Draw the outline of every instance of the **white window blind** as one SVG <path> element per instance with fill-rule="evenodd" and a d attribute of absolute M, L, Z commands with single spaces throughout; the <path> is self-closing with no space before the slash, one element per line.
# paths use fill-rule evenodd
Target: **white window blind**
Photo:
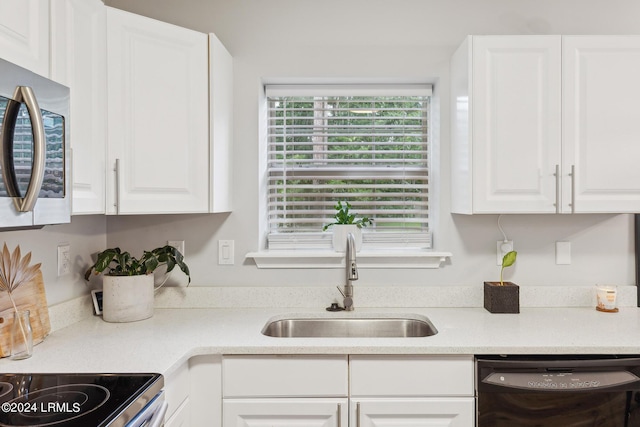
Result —
<path fill-rule="evenodd" d="M 380 238 L 384 232 L 388 235 L 428 234 L 429 222 L 429 115 L 430 86 L 421 85 L 387 86 L 276 86 L 266 86 L 268 106 L 267 134 L 268 138 L 268 214 L 270 246 L 279 237 L 295 235 L 304 241 L 303 233 L 319 233 L 325 224 L 332 223 L 336 201 L 348 201 L 354 213 L 374 219 L 373 225 L 364 230 Z"/>

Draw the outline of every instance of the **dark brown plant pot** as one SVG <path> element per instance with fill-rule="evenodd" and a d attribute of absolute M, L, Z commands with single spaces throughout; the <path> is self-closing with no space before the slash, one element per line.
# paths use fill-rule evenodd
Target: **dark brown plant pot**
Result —
<path fill-rule="evenodd" d="M 498 282 L 484 282 L 484 308 L 492 313 L 520 313 L 519 294 L 519 286 L 511 282 L 504 282 L 503 286 Z"/>

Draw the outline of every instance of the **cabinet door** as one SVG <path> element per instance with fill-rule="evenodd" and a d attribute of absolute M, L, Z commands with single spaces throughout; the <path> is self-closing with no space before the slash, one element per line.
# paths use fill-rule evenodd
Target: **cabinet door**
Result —
<path fill-rule="evenodd" d="M 560 119 L 561 101 L 560 38 L 556 36 L 480 36 L 472 38 L 472 77 L 470 106 L 472 110 L 472 149 L 473 213 L 538 213 L 556 211 L 556 165 L 560 165 L 560 149 L 561 127 Z"/>
<path fill-rule="evenodd" d="M 223 427 L 249 427 L 276 426 L 299 427 L 347 427 L 348 417 L 348 402 L 347 398 L 339 399 L 309 399 L 225 399 L 223 403 Z"/>
<path fill-rule="evenodd" d="M 108 169 L 110 173 L 107 182 L 107 212 L 125 214 L 209 212 L 208 35 L 112 8 L 107 8 L 108 151 Z"/>
<path fill-rule="evenodd" d="M 439 398 L 417 399 L 397 399 L 370 398 L 366 399 L 351 399 L 351 409 L 350 426 L 364 427 L 432 426 L 447 427 L 473 427 L 475 420 L 475 404 L 473 398 Z"/>
<path fill-rule="evenodd" d="M 106 8 L 101 0 L 52 0 L 51 36 L 52 40 L 52 78 L 69 87 L 72 93 L 71 102 L 70 140 L 72 149 L 73 189 L 72 214 L 94 214 L 105 213 L 106 147 L 106 100 L 107 96 L 106 75 Z"/>
<path fill-rule="evenodd" d="M 43 76 L 49 77 L 49 0 L 1 0 L 0 5 L 0 57 Z"/>
<path fill-rule="evenodd" d="M 563 195 L 563 212 L 640 212 L 640 168 L 637 163 L 640 156 L 640 110 L 637 106 L 640 92 L 640 36 L 563 36 Z M 572 169 L 576 172 L 571 176 Z"/>

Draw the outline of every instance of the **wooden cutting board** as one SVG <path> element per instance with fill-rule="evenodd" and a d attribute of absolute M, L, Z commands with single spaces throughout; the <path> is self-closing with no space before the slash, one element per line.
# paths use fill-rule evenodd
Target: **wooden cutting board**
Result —
<path fill-rule="evenodd" d="M 48 307 L 43 279 L 41 271 L 38 271 L 33 281 L 21 285 L 13 291 L 12 295 L 19 310 L 30 310 L 30 319 L 33 332 L 33 341 L 34 345 L 43 341 L 45 337 L 49 334 L 51 329 L 49 317 Z M 10 355 L 10 340 L 13 321 L 14 309 L 7 292 L 0 290 L 0 357 L 6 357 Z"/>

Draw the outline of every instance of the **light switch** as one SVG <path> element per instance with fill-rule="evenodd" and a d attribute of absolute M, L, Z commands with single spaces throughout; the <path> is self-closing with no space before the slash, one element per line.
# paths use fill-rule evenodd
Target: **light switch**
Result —
<path fill-rule="evenodd" d="M 556 265 L 571 265 L 571 243 L 566 241 L 556 241 Z"/>
<path fill-rule="evenodd" d="M 218 250 L 219 259 L 218 263 L 221 265 L 234 265 L 234 240 L 219 240 L 219 252 Z"/>

